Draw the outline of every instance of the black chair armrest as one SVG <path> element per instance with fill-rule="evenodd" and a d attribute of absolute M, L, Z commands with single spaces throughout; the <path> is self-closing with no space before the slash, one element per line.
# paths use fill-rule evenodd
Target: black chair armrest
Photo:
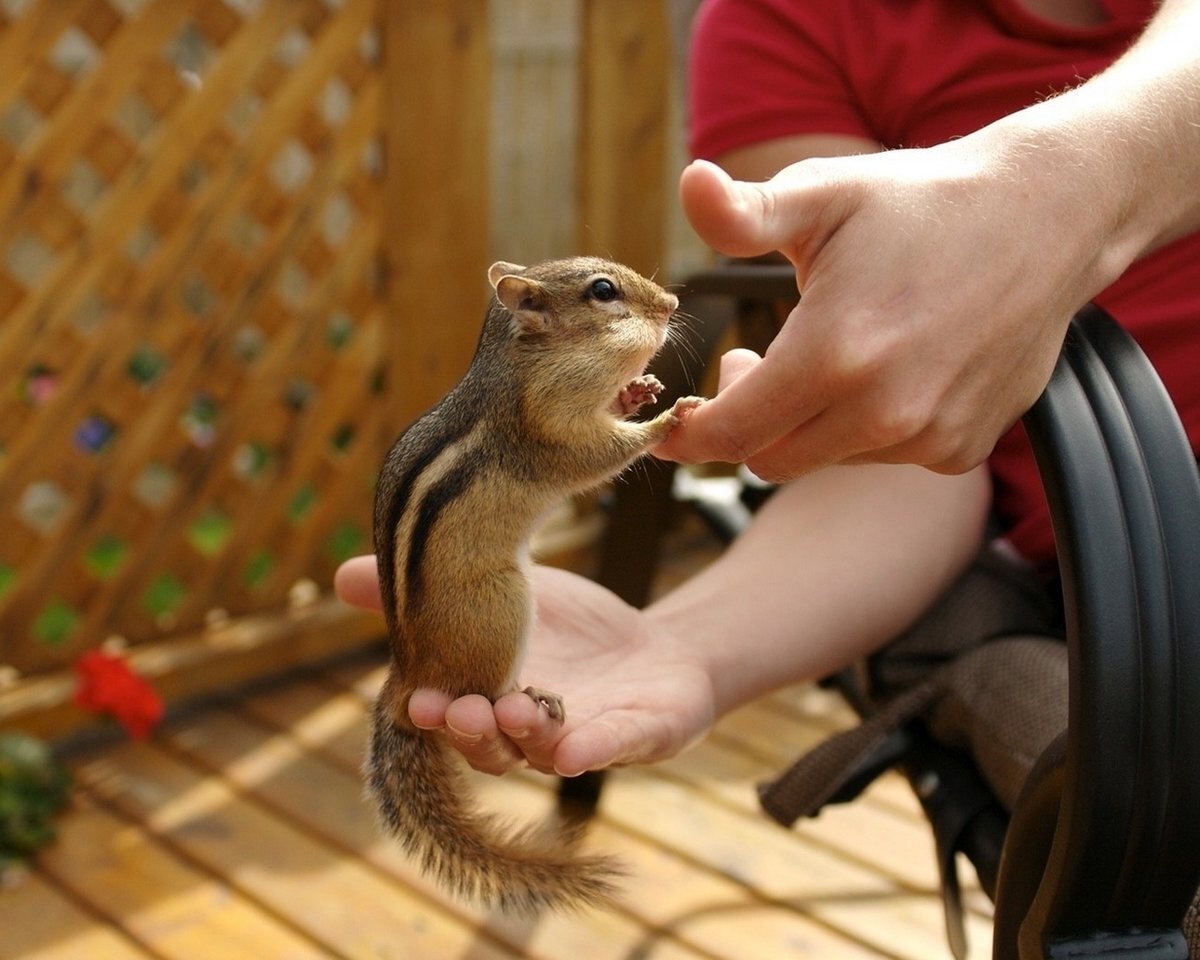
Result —
<path fill-rule="evenodd" d="M 1051 383 L 1025 420 L 1052 508 L 1067 617 L 1070 686 L 1069 725 L 1062 764 L 1044 764 L 1013 814 L 998 881 L 995 957 L 1109 956 L 1187 958 L 1180 923 L 1200 883 L 1200 699 L 1194 691 L 1200 669 L 1200 490 L 1194 455 L 1163 386 L 1134 341 L 1098 307 L 1088 307 L 1075 318 Z M 1051 840 L 1041 819 L 1056 804 L 1057 817 Z"/>

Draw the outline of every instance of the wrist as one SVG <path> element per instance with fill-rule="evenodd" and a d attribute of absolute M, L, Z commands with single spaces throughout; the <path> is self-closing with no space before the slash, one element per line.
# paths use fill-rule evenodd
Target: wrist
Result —
<path fill-rule="evenodd" d="M 1200 227 L 1200 168 L 1194 160 L 1200 153 L 1200 56 L 1193 40 L 1200 28 L 1200 2 L 1170 4 L 1174 18 L 1159 17 L 1133 48 L 1107 70 L 1072 89 L 1024 109 L 979 132 L 995 141 L 999 153 L 1019 171 L 1057 184 L 1069 196 L 1074 191 L 1075 221 L 1092 230 L 1100 254 L 1099 266 L 1110 282 L 1133 260 Z"/>
<path fill-rule="evenodd" d="M 1046 101 L 1004 119 L 979 132 L 995 174 L 1018 185 L 1022 196 L 1031 200 L 1030 240 L 1035 243 L 1052 238 L 1059 254 L 1068 256 L 1076 265 L 1083 283 L 1080 302 L 1089 299 L 1116 280 L 1132 262 L 1152 248 L 1163 227 L 1154 205 L 1143 193 L 1137 151 L 1122 146 L 1112 124 L 1095 113 L 1081 114 L 1073 109 L 1065 94 L 1054 101 Z M 1040 228 L 1049 232 L 1049 237 L 1039 235 Z"/>
<path fill-rule="evenodd" d="M 659 650 L 670 650 L 678 673 L 690 677 L 695 702 L 694 708 L 701 735 L 720 716 L 740 703 L 734 690 L 736 673 L 725 660 L 729 644 L 717 642 L 715 636 L 695 614 L 704 616 L 698 608 L 675 602 L 678 596 L 670 594 L 647 607 L 643 613 L 649 633 Z"/>

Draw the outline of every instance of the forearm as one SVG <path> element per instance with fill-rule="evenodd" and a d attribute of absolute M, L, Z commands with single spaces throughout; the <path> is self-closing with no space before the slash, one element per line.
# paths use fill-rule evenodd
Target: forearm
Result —
<path fill-rule="evenodd" d="M 998 145 L 997 156 L 1013 164 L 1019 175 L 1029 175 L 1034 190 L 1042 190 L 1041 175 L 1058 181 L 1059 191 L 1067 191 L 1081 227 L 1095 229 L 1102 244 L 1100 271 L 1110 281 L 1138 256 L 1200 228 L 1200 43 L 1200 0 L 1166 0 L 1138 41 L 1108 69 L 1067 92 L 1034 105 L 979 132 L 985 150 Z"/>
<path fill-rule="evenodd" d="M 648 609 L 653 631 L 671 635 L 703 661 L 713 681 L 715 702 L 719 714 L 781 685 L 824 676 L 888 642 L 913 622 L 965 566 L 981 544 L 991 488 L 983 470 L 955 477 L 941 476 L 914 466 L 837 467 L 806 476 L 781 489 L 721 559 Z"/>

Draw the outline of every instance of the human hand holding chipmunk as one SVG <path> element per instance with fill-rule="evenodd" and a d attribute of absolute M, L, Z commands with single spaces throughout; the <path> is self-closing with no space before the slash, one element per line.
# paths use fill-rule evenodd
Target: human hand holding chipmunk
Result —
<path fill-rule="evenodd" d="M 714 718 L 712 683 L 695 645 L 679 643 L 657 632 L 644 614 L 593 582 L 557 568 L 537 567 L 532 574 L 537 617 L 522 675 L 535 684 L 562 692 L 570 706 L 565 724 L 554 720 L 533 699 L 519 692 L 500 698 L 494 705 L 481 695 L 454 699 L 432 690 L 421 690 L 410 700 L 409 713 L 416 726 L 443 732 L 473 768 L 496 776 L 527 765 L 543 772 L 572 776 L 597 768 L 667 758 L 705 733 Z M 381 608 L 375 558 L 366 555 L 347 562 L 338 573 L 336 588 L 343 600 L 360 607 Z"/>

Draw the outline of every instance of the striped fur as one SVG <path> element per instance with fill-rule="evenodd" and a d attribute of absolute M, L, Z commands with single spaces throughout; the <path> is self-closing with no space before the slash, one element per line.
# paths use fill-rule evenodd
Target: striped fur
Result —
<path fill-rule="evenodd" d="M 608 859 L 576 856 L 571 835 L 540 841 L 529 830 L 508 836 L 501 826 L 475 812 L 449 752 L 438 739 L 416 730 L 406 716 L 412 691 L 431 687 L 454 696 L 476 693 L 495 699 L 514 690 L 531 618 L 531 598 L 524 557 L 537 519 L 564 496 L 607 479 L 668 433 L 678 419 L 671 410 L 644 424 L 625 420 L 619 394 L 641 372 L 662 341 L 676 299 L 621 265 L 583 258 L 524 268 L 499 263 L 490 274 L 499 296 L 489 309 L 472 366 L 454 390 L 404 432 L 384 461 L 375 503 L 375 545 L 394 660 L 375 709 L 365 778 L 386 826 L 442 882 L 460 894 L 508 908 L 527 910 L 594 903 L 607 898 L 616 869 Z M 619 298 L 597 297 L 592 292 L 597 275 L 619 287 Z"/>

